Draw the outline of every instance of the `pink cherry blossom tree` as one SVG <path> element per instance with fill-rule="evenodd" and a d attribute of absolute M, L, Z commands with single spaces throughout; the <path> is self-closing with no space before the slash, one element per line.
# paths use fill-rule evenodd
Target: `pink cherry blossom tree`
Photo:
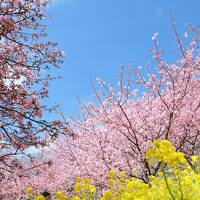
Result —
<path fill-rule="evenodd" d="M 46 40 L 45 25 L 41 24 L 44 17 L 44 12 L 48 2 L 44 0 L 0 0 L 0 80 L 0 175 L 1 173 L 0 184 L 4 177 L 5 173 L 11 173 L 17 168 L 21 168 L 22 167 L 19 159 L 16 159 L 16 155 L 25 154 L 25 150 L 31 146 L 44 145 L 46 142 L 46 135 L 54 136 L 58 134 L 60 123 L 59 121 L 48 122 L 42 118 L 45 111 L 51 110 L 41 103 L 41 100 L 48 97 L 48 82 L 57 78 L 49 75 L 49 69 L 54 66 L 57 67 L 62 63 L 63 52 L 56 49 L 57 44 Z"/>
<path fill-rule="evenodd" d="M 123 68 L 119 74 L 119 80 L 117 88 L 112 86 L 99 79 L 98 80 L 100 87 L 98 88 L 93 87 L 96 100 L 86 105 L 81 103 L 80 104 L 82 112 L 79 118 L 67 120 L 68 130 L 65 137 L 53 144 L 49 151 L 49 156 L 53 160 L 51 165 L 43 174 L 42 178 L 48 179 L 51 184 L 43 184 L 42 187 L 53 192 L 57 188 L 65 190 L 68 187 L 72 187 L 76 176 L 89 176 L 100 189 L 106 187 L 105 180 L 109 169 L 126 170 L 129 176 L 137 177 L 143 181 L 148 183 L 149 176 L 158 174 L 160 163 L 151 167 L 147 162 L 145 156 L 145 152 L 153 140 L 158 139 L 168 139 L 175 145 L 176 149 L 186 153 L 189 164 L 190 162 L 190 156 L 198 152 L 200 147 L 200 81 L 199 77 L 200 67 L 199 36 L 200 31 L 191 26 L 189 29 L 189 36 L 185 43 L 191 38 L 189 45 L 185 47 L 184 42 L 178 34 L 175 28 L 175 25 L 172 19 L 172 26 L 178 45 L 177 59 L 172 63 L 167 63 L 162 57 L 162 52 L 158 45 L 158 34 L 156 33 L 152 38 L 154 46 L 152 50 L 153 60 L 147 63 L 145 69 L 129 67 L 127 74 Z M 37 188 L 37 184 L 31 184 Z M 143 95 L 140 91 L 136 89 L 143 91 Z M 33 179 L 37 178 L 33 175 Z"/>
<path fill-rule="evenodd" d="M 190 162 L 190 156 L 199 151 L 200 145 L 200 82 L 199 78 L 200 64 L 199 39 L 200 30 L 190 27 L 188 40 L 191 38 L 189 45 L 185 47 L 184 42 L 178 34 L 175 28 L 175 25 L 172 19 L 172 26 L 178 46 L 177 58 L 174 62 L 169 63 L 163 59 L 161 50 L 158 45 L 158 34 L 156 33 L 152 38 L 154 46 L 151 52 L 154 59 L 147 63 L 145 69 L 129 66 L 127 74 L 124 67 L 119 74 L 119 81 L 116 87 L 110 85 L 99 79 L 99 88 L 93 87 L 96 100 L 85 105 L 80 103 L 81 111 L 80 118 L 70 119 L 65 119 L 67 128 L 64 135 L 50 145 L 49 148 L 44 150 L 40 158 L 34 161 L 34 168 L 30 162 L 22 169 L 16 169 L 14 173 L 3 179 L 1 195 L 7 198 L 9 190 L 10 200 L 24 195 L 23 191 L 28 186 L 32 186 L 38 193 L 46 190 L 52 193 L 57 190 L 72 191 L 74 181 L 77 176 L 89 176 L 98 188 L 102 189 L 106 188 L 105 181 L 107 177 L 107 172 L 111 169 L 122 170 L 126 170 L 129 176 L 137 177 L 143 181 L 148 183 L 149 176 L 158 174 L 160 164 L 153 166 L 149 166 L 145 158 L 145 152 L 153 140 L 158 139 L 168 139 L 175 145 L 176 149 L 185 152 L 187 156 L 188 162 Z"/>

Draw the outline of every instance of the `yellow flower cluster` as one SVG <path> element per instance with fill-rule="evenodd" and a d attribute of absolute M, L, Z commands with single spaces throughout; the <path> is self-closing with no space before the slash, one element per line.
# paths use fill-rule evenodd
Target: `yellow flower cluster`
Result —
<path fill-rule="evenodd" d="M 176 152 L 174 146 L 168 141 L 166 140 L 154 141 L 151 148 L 147 151 L 146 156 L 148 162 L 152 164 L 152 161 L 157 162 L 162 162 L 161 169 L 157 176 L 151 176 L 149 182 L 145 183 L 135 178 L 121 178 L 116 172 L 112 170 L 109 174 L 109 178 L 108 182 L 111 188 L 102 194 L 101 200 L 136 200 L 171 200 L 169 199 L 177 200 L 175 199 L 200 200 L 200 175 L 190 167 L 185 158 L 184 154 L 180 152 Z M 193 155 L 191 158 L 193 164 L 197 163 L 198 157 Z"/>
<path fill-rule="evenodd" d="M 65 196 L 62 192 L 58 191 L 55 193 L 55 195 L 56 199 L 59 200 L 67 200 L 67 196 Z"/>
<path fill-rule="evenodd" d="M 83 178 L 77 177 L 77 179 L 74 188 L 74 196 L 68 197 L 68 198 L 61 192 L 55 192 L 55 199 L 60 200 L 94 200 L 98 199 L 103 200 L 167 200 L 200 200 L 200 177 L 199 173 L 195 169 L 195 164 L 197 168 L 199 158 L 196 156 L 191 156 L 192 167 L 188 164 L 183 153 L 179 152 L 176 152 L 174 148 L 170 142 L 166 140 L 162 140 L 160 141 L 154 141 L 151 148 L 147 151 L 146 155 L 148 162 L 162 162 L 161 168 L 159 172 L 156 176 L 151 176 L 148 183 L 145 183 L 136 178 L 132 178 L 128 177 L 124 171 L 118 172 L 111 170 L 108 174 L 108 188 L 102 195 L 96 192 L 96 188 L 91 184 L 89 178 Z M 26 192 L 29 197 L 32 195 L 32 188 L 28 187 Z M 35 196 L 35 200 L 45 200 L 45 198 L 41 195 Z"/>
<path fill-rule="evenodd" d="M 185 158 L 183 153 L 181 152 L 176 152 L 174 148 L 171 143 L 167 140 L 163 140 L 159 141 L 160 140 L 155 140 L 152 144 L 152 148 L 147 151 L 146 155 L 147 159 L 152 159 L 152 158 L 159 162 L 163 162 L 168 164 L 169 166 L 174 167 L 175 167 L 180 164 L 187 164 L 187 162 Z"/>
<path fill-rule="evenodd" d="M 200 200 L 200 175 L 196 174 L 190 167 L 185 168 L 187 169 L 181 170 L 169 170 L 165 180 L 164 175 L 160 174 L 157 177 L 153 176 L 150 179 L 149 183 L 145 183 L 135 178 L 127 179 L 123 180 L 118 178 L 113 180 L 113 184 L 109 187 L 111 188 L 102 194 L 101 200 L 137 200 L 169 200 L 173 199 L 180 200 L 178 199 L 196 200 Z"/>
<path fill-rule="evenodd" d="M 79 177 L 77 177 L 76 183 L 74 189 L 74 194 L 75 192 L 76 196 L 72 197 L 72 200 L 77 200 L 81 199 L 86 200 L 91 200 L 95 199 L 96 193 L 96 189 L 91 183 L 90 185 L 90 181 L 89 178 L 85 178 L 83 179 Z"/>

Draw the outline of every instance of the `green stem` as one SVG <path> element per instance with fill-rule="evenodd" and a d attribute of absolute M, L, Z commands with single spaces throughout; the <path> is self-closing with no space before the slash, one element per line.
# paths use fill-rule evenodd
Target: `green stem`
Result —
<path fill-rule="evenodd" d="M 169 186 L 166 175 L 164 169 L 164 167 L 162 170 L 165 182 L 168 190 L 173 200 L 175 200 L 175 198 L 172 193 Z"/>
<path fill-rule="evenodd" d="M 178 174 L 177 172 L 178 176 L 178 181 L 180 189 L 181 195 L 181 200 L 183 200 L 183 194 L 181 186 L 180 177 L 179 170 L 177 166 L 177 168 Z"/>

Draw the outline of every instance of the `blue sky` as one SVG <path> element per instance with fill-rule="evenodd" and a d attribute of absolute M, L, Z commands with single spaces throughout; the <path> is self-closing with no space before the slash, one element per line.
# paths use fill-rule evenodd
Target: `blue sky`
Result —
<path fill-rule="evenodd" d="M 144 65 L 150 57 L 147 50 L 152 47 L 152 37 L 155 32 L 159 32 L 159 38 L 160 44 L 165 50 L 168 60 L 172 56 L 175 49 L 175 40 L 170 26 L 169 11 L 172 11 L 175 17 L 177 25 L 177 29 L 181 35 L 186 28 L 188 23 L 195 25 L 200 25 L 200 16 L 199 12 L 200 4 L 199 0 L 120 0 L 53 0 L 47 11 L 52 17 L 47 23 L 47 31 L 49 35 L 49 39 L 57 41 L 61 50 L 65 51 L 66 55 L 62 69 L 54 72 L 62 76 L 62 79 L 51 83 L 50 88 L 50 98 L 47 103 L 51 105 L 56 103 L 61 105 L 66 115 L 70 115 L 78 110 L 78 106 L 76 102 L 76 97 L 79 97 L 82 101 L 86 102 L 90 100 L 92 95 L 91 78 L 95 81 L 96 77 L 100 77 L 107 82 L 115 84 L 117 79 L 117 73 L 122 63 L 126 66 L 130 63 L 134 65 Z"/>

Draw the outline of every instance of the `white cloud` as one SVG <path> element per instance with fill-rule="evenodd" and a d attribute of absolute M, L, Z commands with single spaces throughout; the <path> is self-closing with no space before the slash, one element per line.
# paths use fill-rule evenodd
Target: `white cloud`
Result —
<path fill-rule="evenodd" d="M 17 86 L 18 85 L 22 85 L 27 79 L 25 76 L 21 75 L 20 76 L 18 79 L 12 78 L 13 74 L 14 76 L 14 69 L 13 71 L 12 67 L 9 66 L 7 70 L 8 70 L 9 76 L 9 78 L 2 78 L 3 82 L 4 82 L 5 86 L 9 87 L 13 84 Z"/>
<path fill-rule="evenodd" d="M 2 79 L 4 80 L 4 84 L 8 87 L 11 87 L 9 86 L 13 83 L 15 85 L 22 85 L 25 80 L 26 82 L 26 77 L 22 76 L 20 76 L 20 78 L 15 80 L 13 79 Z"/>

